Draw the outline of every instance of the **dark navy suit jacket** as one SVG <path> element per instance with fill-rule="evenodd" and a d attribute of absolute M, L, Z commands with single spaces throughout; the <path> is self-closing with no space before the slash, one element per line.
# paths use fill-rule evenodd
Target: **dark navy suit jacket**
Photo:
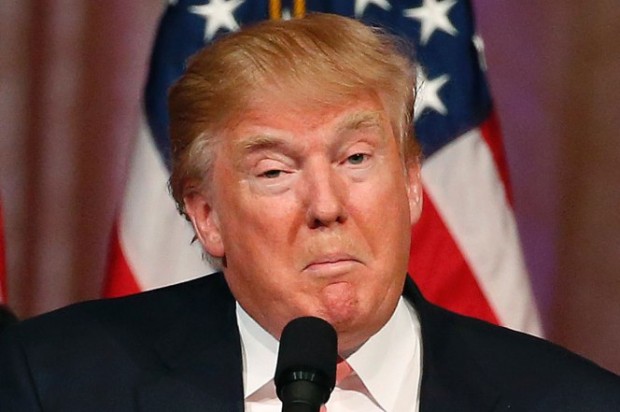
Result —
<path fill-rule="evenodd" d="M 126 298 L 90 302 L 76 305 L 11 326 L 0 337 L 0 412 L 59 411 L 162 411 L 205 412 L 243 410 L 242 360 L 235 310 L 235 302 L 221 274 L 214 274 L 200 279 Z M 448 312 L 426 302 L 412 281 L 406 280 L 404 295 L 418 311 L 422 327 L 423 363 L 420 412 L 551 411 L 620 411 L 620 378 L 565 350 L 542 340 Z"/>

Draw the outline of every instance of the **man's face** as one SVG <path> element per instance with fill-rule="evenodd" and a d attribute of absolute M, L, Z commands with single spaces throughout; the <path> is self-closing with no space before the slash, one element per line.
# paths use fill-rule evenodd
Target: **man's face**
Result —
<path fill-rule="evenodd" d="M 267 101 L 249 108 L 224 134 L 216 147 L 212 184 L 208 193 L 186 197 L 186 205 L 198 235 L 206 250 L 214 256 L 226 257 L 225 277 L 236 299 L 252 317 L 278 339 L 282 329 L 293 318 L 310 315 L 326 319 L 338 332 L 340 354 L 354 350 L 384 325 L 392 314 L 403 287 L 409 252 L 411 224 L 418 218 L 420 210 L 419 170 L 406 173 L 399 154 L 398 145 L 387 117 L 378 99 L 364 95 L 345 104 L 304 110 L 301 106 L 277 100 Z"/>

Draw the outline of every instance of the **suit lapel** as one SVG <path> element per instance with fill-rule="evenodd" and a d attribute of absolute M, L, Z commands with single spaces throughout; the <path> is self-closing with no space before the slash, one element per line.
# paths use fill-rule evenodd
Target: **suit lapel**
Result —
<path fill-rule="evenodd" d="M 468 348 L 471 343 L 462 335 L 446 311 L 427 302 L 411 279 L 407 278 L 403 295 L 412 301 L 420 317 L 423 348 L 422 382 L 420 396 L 420 412 L 433 412 L 437 411 L 446 412 L 483 412 L 492 411 L 499 400 L 499 392 L 495 389 L 494 385 L 483 372 Z"/>
<path fill-rule="evenodd" d="M 185 313 L 175 317 L 184 321 L 172 325 L 169 332 L 155 343 L 155 349 L 162 362 L 164 371 L 155 371 L 136 390 L 137 410 L 144 412 L 168 412 L 172 410 L 211 412 L 243 412 L 242 357 L 235 310 L 235 302 L 221 274 L 215 274 L 187 284 L 183 289 L 175 289 L 178 301 L 183 303 Z M 423 347 L 423 365 L 420 406 L 420 412 L 491 412 L 499 400 L 499 394 L 492 383 L 484 374 L 468 348 L 471 343 L 460 332 L 447 312 L 427 302 L 409 277 L 405 283 L 404 296 L 412 302 L 420 317 Z"/>
<path fill-rule="evenodd" d="M 188 284 L 192 286 L 180 290 L 176 299 L 183 302 L 184 313 L 176 315 L 182 321 L 170 327 L 170 332 L 160 338 L 154 345 L 163 365 L 163 373 L 159 370 L 136 389 L 136 397 L 139 411 L 148 412 L 160 411 L 165 412 L 176 410 L 187 412 L 243 411 L 242 363 L 240 341 L 235 310 L 235 302 L 221 274 L 215 274 Z"/>

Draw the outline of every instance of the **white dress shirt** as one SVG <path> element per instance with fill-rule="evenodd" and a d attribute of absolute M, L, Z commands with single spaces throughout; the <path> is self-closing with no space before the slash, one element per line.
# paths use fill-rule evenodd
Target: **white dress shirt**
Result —
<path fill-rule="evenodd" d="M 401 296 L 394 313 L 387 323 L 355 352 L 346 359 L 354 372 L 350 377 L 337 384 L 326 405 L 328 412 L 369 412 L 373 411 L 392 412 L 418 412 L 421 371 L 422 348 L 419 319 L 414 309 Z M 281 412 L 281 403 L 276 394 L 273 379 L 277 357 L 279 342 L 259 325 L 237 304 L 236 310 L 241 338 L 243 358 L 243 375 L 245 399 L 246 412 Z"/>

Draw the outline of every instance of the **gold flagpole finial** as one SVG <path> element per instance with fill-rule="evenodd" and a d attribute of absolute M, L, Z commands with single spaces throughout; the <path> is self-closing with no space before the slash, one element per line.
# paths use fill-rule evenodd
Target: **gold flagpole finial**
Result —
<path fill-rule="evenodd" d="M 269 18 L 272 20 L 280 20 L 281 18 L 281 0 L 270 0 L 269 3 Z"/>
<path fill-rule="evenodd" d="M 281 0 L 269 0 L 269 18 L 272 20 L 280 20 L 282 17 L 282 4 Z M 293 9 L 293 18 L 304 18 L 306 11 L 306 4 L 305 0 L 294 0 Z"/>
<path fill-rule="evenodd" d="M 293 16 L 296 18 L 303 18 L 305 14 L 306 9 L 305 0 L 296 0 L 294 1 L 294 5 Z"/>

